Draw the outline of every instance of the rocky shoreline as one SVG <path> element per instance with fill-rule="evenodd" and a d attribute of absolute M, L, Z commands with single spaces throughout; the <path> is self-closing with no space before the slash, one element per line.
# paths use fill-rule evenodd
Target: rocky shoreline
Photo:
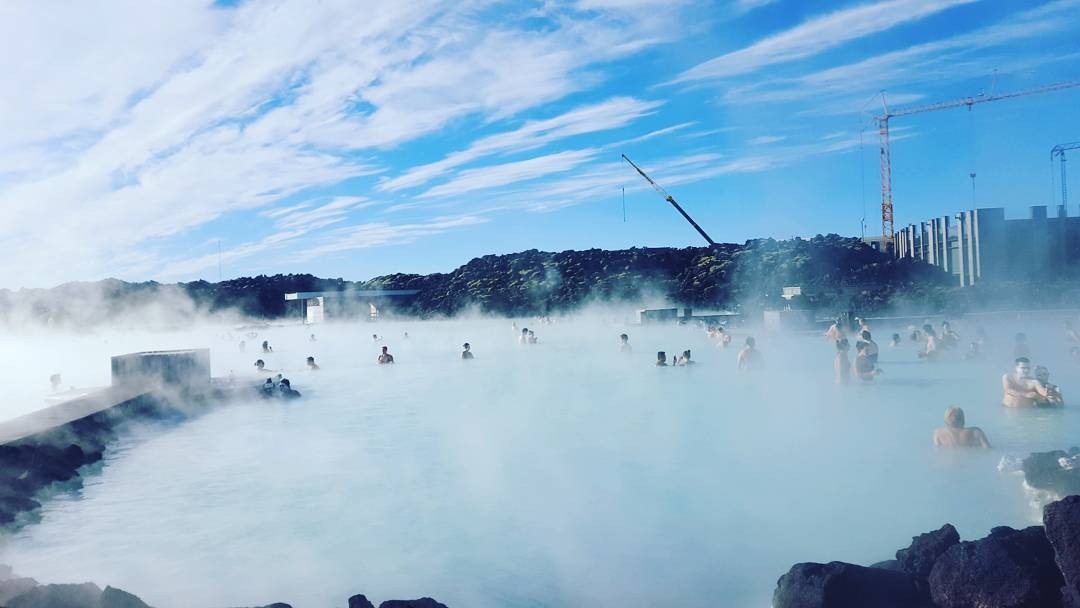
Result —
<path fill-rule="evenodd" d="M 1017 530 L 1006 526 L 996 527 L 985 538 L 961 542 L 958 531 L 951 525 L 914 537 L 910 546 L 897 551 L 895 559 L 864 566 L 841 562 L 796 564 L 778 580 L 773 599 L 773 608 L 1080 608 L 1080 494 L 1045 505 L 1042 525 Z"/>
<path fill-rule="evenodd" d="M 17 528 L 33 520 L 42 500 L 55 491 L 80 487 L 85 467 L 102 461 L 107 446 L 123 434 L 129 424 L 147 424 L 174 423 L 198 414 L 224 398 L 220 393 L 212 393 L 204 395 L 184 395 L 183 399 L 172 399 L 162 394 L 142 394 L 115 407 L 16 441 L 0 445 L 0 530 Z"/>
<path fill-rule="evenodd" d="M 40 585 L 35 579 L 15 576 L 10 567 L 0 565 L 0 606 L 7 608 L 152 608 L 138 597 L 128 592 L 108 586 L 102 589 L 93 583 Z M 388 600 L 378 604 L 379 608 L 449 608 L 431 597 L 410 600 Z M 375 608 L 374 604 L 364 595 L 358 594 L 347 599 L 347 608 Z M 278 602 L 255 608 L 292 608 L 290 604 Z"/>

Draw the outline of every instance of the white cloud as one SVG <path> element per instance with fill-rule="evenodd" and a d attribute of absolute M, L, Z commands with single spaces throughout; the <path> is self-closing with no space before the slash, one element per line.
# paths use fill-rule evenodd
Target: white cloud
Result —
<path fill-rule="evenodd" d="M 850 41 L 881 32 L 903 24 L 918 20 L 950 8 L 978 0 L 887 0 L 871 4 L 864 4 L 816 17 L 788 30 L 772 35 L 746 47 L 719 56 L 688 69 L 674 79 L 673 83 L 718 79 L 753 72 L 767 66 L 809 57 Z"/>
<path fill-rule="evenodd" d="M 488 155 L 523 151 L 538 148 L 559 140 L 574 136 L 619 128 L 653 112 L 662 103 L 654 101 L 645 101 L 624 97 L 616 97 L 600 103 L 579 107 L 555 117 L 541 120 L 531 120 L 514 130 L 484 137 L 475 141 L 467 149 L 453 153 L 438 161 L 412 168 L 399 176 L 381 181 L 376 189 L 391 192 L 421 185 L 456 168 Z"/>
<path fill-rule="evenodd" d="M 522 182 L 557 173 L 564 172 L 579 166 L 595 157 L 597 150 L 593 149 L 564 151 L 520 161 L 471 169 L 460 172 L 454 179 L 434 187 L 421 194 L 420 198 L 455 196 L 480 190 L 490 189 L 509 184 Z"/>
<path fill-rule="evenodd" d="M 21 49 L 0 59 L 0 126 L 0 241 L 11 265 L 25 269 L 24 280 L 42 284 L 73 278 L 154 276 L 165 258 L 173 269 L 206 267 L 196 259 L 189 264 L 164 255 L 185 233 L 226 216 L 237 225 L 247 213 L 276 222 L 278 235 L 231 248 L 233 255 L 253 255 L 267 247 L 294 246 L 313 229 L 357 221 L 363 202 L 344 206 L 291 199 L 311 190 L 383 171 L 382 152 L 431 135 L 464 118 L 490 124 L 595 85 L 599 77 L 591 68 L 676 35 L 671 12 L 659 19 L 616 8 L 592 7 L 587 15 L 559 5 L 545 6 L 540 15 L 551 27 L 526 27 L 510 18 L 494 23 L 480 21 L 482 1 L 418 0 L 363 9 L 350 0 L 329 0 L 314 6 L 305 0 L 261 0 L 222 9 L 205 0 L 111 0 L 86 8 L 25 1 L 0 5 L 0 30 L 8 47 Z M 481 155 L 524 150 L 544 141 L 624 125 L 658 107 L 659 102 L 617 98 L 580 110 L 560 124 L 524 124 L 518 133 L 480 143 L 468 153 Z M 582 162 L 588 153 L 574 152 L 501 169 L 504 176 L 538 175 Z M 462 191 L 501 179 L 499 169 L 461 173 L 440 188 Z"/>
<path fill-rule="evenodd" d="M 971 60 L 974 53 L 1021 40 L 1028 40 L 1065 31 L 1077 23 L 1080 0 L 1055 0 L 1036 8 L 1011 15 L 1002 22 L 960 34 L 876 55 L 850 63 L 819 70 L 794 78 L 764 80 L 728 89 L 722 97 L 725 102 L 751 104 L 766 102 L 786 102 L 842 96 L 846 99 L 813 109 L 817 113 L 857 112 L 866 95 L 884 88 L 897 89 L 907 82 L 936 83 L 970 77 L 974 74 L 987 74 L 996 69 L 1000 73 L 1006 73 L 1017 60 L 1014 51 L 1005 55 L 1013 61 L 1002 61 L 1002 57 L 982 55 L 980 59 Z M 1020 57 L 1016 71 L 1046 60 L 1059 60 L 1064 56 L 1056 51 L 1042 58 Z M 906 98 L 905 103 L 919 99 L 914 94 L 901 92 Z"/>
<path fill-rule="evenodd" d="M 785 140 L 787 136 L 766 135 L 751 138 L 748 143 L 752 145 L 766 145 L 779 142 Z"/>
<path fill-rule="evenodd" d="M 341 252 L 387 245 L 400 245 L 412 243 L 422 238 L 487 222 L 486 218 L 474 215 L 457 217 L 442 217 L 420 222 L 397 224 L 382 222 L 367 223 L 340 228 L 315 241 L 313 245 L 306 247 L 300 254 L 300 259 L 310 259 Z"/>
<path fill-rule="evenodd" d="M 735 4 L 737 12 L 742 13 L 748 12 L 765 6 L 773 4 L 779 0 L 736 0 Z"/>

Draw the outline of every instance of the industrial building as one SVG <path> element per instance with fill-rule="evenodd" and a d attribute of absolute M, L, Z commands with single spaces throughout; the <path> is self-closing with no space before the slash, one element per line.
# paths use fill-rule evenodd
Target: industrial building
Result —
<path fill-rule="evenodd" d="M 321 323 L 331 318 L 357 318 L 366 317 L 374 322 L 379 317 L 381 308 L 385 306 L 403 306 L 419 293 L 419 290 L 348 290 L 340 291 L 286 293 L 284 297 L 286 301 L 297 302 L 297 312 L 305 324 Z"/>
<path fill-rule="evenodd" d="M 1006 219 L 1004 208 L 986 208 L 962 211 L 952 216 L 941 216 L 902 228 L 894 234 L 895 252 L 898 257 L 912 257 L 936 266 L 955 276 L 960 286 L 968 286 L 985 279 L 998 280 L 1042 278 L 1053 278 L 1071 263 L 1080 260 L 1080 217 L 1069 217 L 1064 206 L 1058 206 L 1056 217 L 1048 217 L 1046 206 L 1031 206 L 1028 218 Z"/>

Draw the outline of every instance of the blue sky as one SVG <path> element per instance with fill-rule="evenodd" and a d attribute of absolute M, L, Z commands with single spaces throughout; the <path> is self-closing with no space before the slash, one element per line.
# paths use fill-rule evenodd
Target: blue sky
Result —
<path fill-rule="evenodd" d="M 701 245 L 700 237 L 619 158 L 625 152 L 666 187 L 719 242 L 837 232 L 880 234 L 877 133 L 872 118 L 881 108 L 880 91 L 894 107 L 1080 79 L 1080 0 L 886 0 L 830 3 L 783 0 L 555 0 L 523 2 L 417 0 L 408 2 L 251 0 L 236 2 L 119 0 L 64 5 L 17 0 L 0 5 L 0 134 L 0 240 L 8 263 L 0 287 L 40 286 L 113 276 L 129 280 L 192 280 L 236 276 L 295 271 L 360 280 L 385 273 L 448 271 L 476 256 L 535 248 L 547 250 Z M 1010 217 L 1023 215 L 1027 205 L 1058 203 L 1048 158 L 1053 144 L 1080 140 L 1080 88 L 1068 91 L 898 119 L 893 122 L 894 195 L 898 225 L 973 206 L 970 172 L 976 172 L 975 206 L 1005 206 Z M 1080 214 L 1080 173 L 1073 172 L 1078 193 L 1070 211 Z"/>

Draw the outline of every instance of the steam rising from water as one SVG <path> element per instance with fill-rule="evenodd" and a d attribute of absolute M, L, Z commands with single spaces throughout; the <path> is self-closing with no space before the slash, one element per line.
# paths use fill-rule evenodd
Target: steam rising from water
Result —
<path fill-rule="evenodd" d="M 916 361 L 914 344 L 888 349 L 889 327 L 874 327 L 885 374 L 873 386 L 833 386 L 833 348 L 818 336 L 755 334 L 768 366 L 764 372 L 740 375 L 735 369 L 736 346 L 722 350 L 694 327 L 627 327 L 624 314 L 606 313 L 545 325 L 518 321 L 538 333 L 539 345 L 520 346 L 509 320 L 490 320 L 271 327 L 252 339 L 223 326 L 156 334 L 119 332 L 26 339 L 2 352 L 7 364 L 21 361 L 14 389 L 21 395 L 45 392 L 49 372 L 63 371 L 66 383 L 105 384 L 109 355 L 136 350 L 211 345 L 215 375 L 246 374 L 257 357 L 292 379 L 304 400 L 237 403 L 171 429 L 150 429 L 119 444 L 82 491 L 47 503 L 42 523 L 26 528 L 0 548 L 0 561 L 42 581 L 98 581 L 131 590 L 154 606 L 249 605 L 279 600 L 299 606 L 343 606 L 351 592 L 378 598 L 432 596 L 452 606 L 615 605 L 766 606 L 776 579 L 794 562 L 837 559 L 865 563 L 888 558 L 913 535 L 952 521 L 966 538 L 981 535 L 997 524 L 1025 525 L 1033 515 L 1017 479 L 994 471 L 1000 455 L 1063 447 L 1080 435 L 1075 410 L 1011 412 L 1000 408 L 1000 375 L 1009 368 L 1011 334 L 1027 329 L 1038 361 L 1049 365 L 1068 402 L 1079 365 L 1069 361 L 1056 323 L 985 322 L 994 342 L 982 361 L 963 363 L 955 352 L 934 365 Z M 969 424 L 983 427 L 996 450 L 934 452 L 929 440 L 947 405 L 963 405 Z M 655 368 L 655 351 L 680 352 L 688 347 L 699 363 L 690 368 Z M 397 357 L 394 367 L 373 364 L 383 343 Z M 619 353 L 618 333 L 630 333 L 634 353 Z M 464 341 L 472 343 L 476 361 L 458 359 Z M 974 335 L 973 322 L 953 324 L 964 338 Z M 314 355 L 322 371 L 304 371 L 306 356 Z M 264 338 L 275 348 L 271 355 L 256 352 Z"/>

